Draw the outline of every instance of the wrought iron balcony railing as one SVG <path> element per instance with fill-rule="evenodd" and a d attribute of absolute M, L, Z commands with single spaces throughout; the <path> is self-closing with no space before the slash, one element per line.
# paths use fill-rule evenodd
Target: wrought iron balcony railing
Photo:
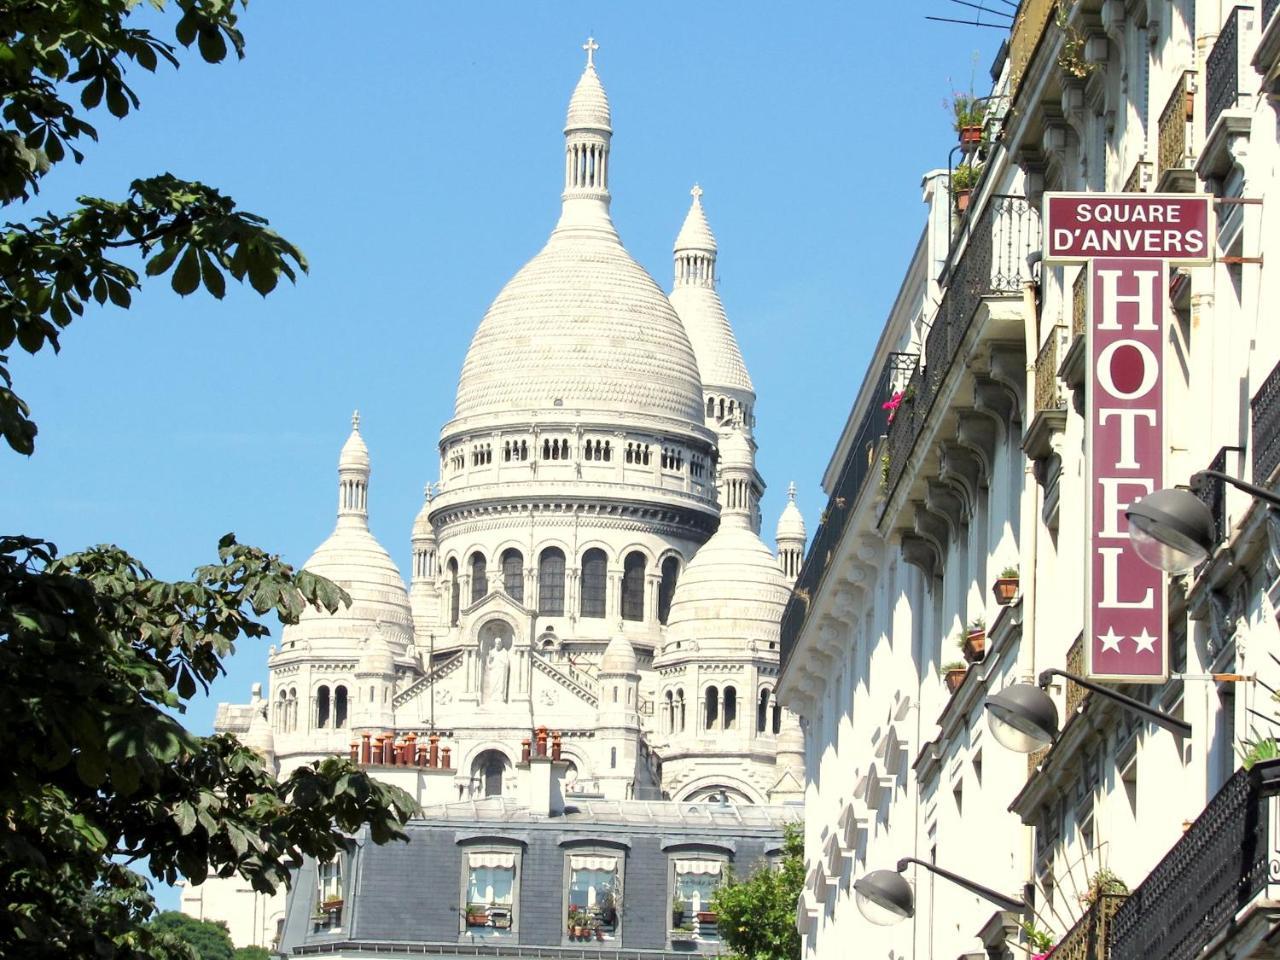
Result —
<path fill-rule="evenodd" d="M 788 663 L 811 603 L 818 590 L 859 495 L 869 479 L 879 480 L 881 442 L 890 424 L 913 406 L 911 387 L 903 385 L 910 371 L 916 366 L 917 355 L 913 353 L 892 353 L 881 372 L 857 432 L 851 444 L 835 487 L 830 497 L 781 621 L 780 654 L 783 667 Z M 896 408 L 885 407 L 899 390 L 902 395 Z"/>
<path fill-rule="evenodd" d="M 1215 43 L 1206 60 L 1206 133 L 1212 129 L 1222 111 L 1236 106 L 1241 92 L 1239 88 L 1241 19 L 1243 14 L 1251 14 L 1253 7 L 1236 6 L 1227 18 Z"/>
<path fill-rule="evenodd" d="M 1072 338 L 1085 334 L 1087 322 L 1087 299 L 1088 267 L 1081 267 L 1073 284 L 1072 299 Z"/>
<path fill-rule="evenodd" d="M 1066 400 L 1058 381 L 1057 372 L 1060 364 L 1062 342 L 1066 329 L 1064 325 L 1054 325 L 1035 359 L 1035 412 L 1065 409 Z"/>
<path fill-rule="evenodd" d="M 1074 681 L 1068 680 L 1066 684 L 1065 695 L 1065 716 L 1069 718 L 1075 716 L 1077 710 L 1089 695 L 1089 691 Z M 1068 650 L 1066 658 L 1066 671 L 1079 676 L 1085 674 L 1083 635 L 1079 635 Z"/>
<path fill-rule="evenodd" d="M 1213 517 L 1215 526 L 1215 546 L 1223 542 L 1226 534 L 1226 483 L 1220 479 L 1206 476 L 1200 480 L 1195 490 L 1196 495 L 1209 509 Z M 1227 472 L 1227 455 L 1229 451 L 1239 449 L 1232 447 L 1223 447 L 1218 452 L 1206 469 L 1222 472 Z"/>
<path fill-rule="evenodd" d="M 1192 126 L 1194 106 L 1192 91 L 1193 71 L 1186 71 L 1181 75 L 1161 113 L 1158 123 L 1157 167 L 1156 176 L 1158 181 L 1169 171 L 1190 169 L 1194 165 L 1192 161 Z"/>
<path fill-rule="evenodd" d="M 1252 478 L 1254 483 L 1264 485 L 1269 483 L 1280 461 L 1280 364 L 1276 365 L 1251 400 L 1252 434 Z"/>
<path fill-rule="evenodd" d="M 1124 894 L 1100 894 L 1077 923 L 1067 932 L 1052 953 L 1053 960 L 1110 960 L 1110 934 L 1112 921 L 1116 913 L 1128 897 Z"/>
<path fill-rule="evenodd" d="M 929 416 L 939 388 L 951 369 L 984 296 L 1017 293 L 1030 276 L 1025 257 L 1040 244 L 1040 212 L 1023 197 L 999 195 L 990 198 L 981 216 L 958 237 L 952 252 L 958 252 L 945 276 L 946 288 L 925 342 L 924 352 L 908 382 L 916 398 L 909 411 L 900 409 L 888 433 L 886 487 L 890 493 L 895 490 L 918 437 Z"/>
<path fill-rule="evenodd" d="M 1190 960 L 1199 956 L 1204 946 L 1227 928 L 1237 913 L 1265 888 L 1268 880 L 1270 798 L 1280 792 L 1280 759 L 1256 763 L 1251 770 L 1239 770 L 1209 802 L 1201 814 L 1116 913 L 1112 926 L 1111 960 Z"/>

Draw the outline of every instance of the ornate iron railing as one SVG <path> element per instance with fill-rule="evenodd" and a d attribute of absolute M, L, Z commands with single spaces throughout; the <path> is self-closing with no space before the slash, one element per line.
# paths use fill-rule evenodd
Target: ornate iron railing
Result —
<path fill-rule="evenodd" d="M 843 463 L 840 475 L 832 492 L 781 620 L 780 655 L 783 668 L 788 663 L 811 603 L 816 596 L 851 512 L 866 482 L 873 476 L 878 482 L 881 476 L 880 457 L 883 438 L 891 423 L 904 416 L 909 416 L 915 404 L 914 387 L 907 381 L 909 373 L 916 368 L 917 353 L 892 353 L 882 371 L 872 392 L 869 403 Z M 896 408 L 885 408 L 897 391 L 903 396 Z"/>
<path fill-rule="evenodd" d="M 1193 100 L 1191 94 L 1192 71 L 1185 71 L 1179 79 L 1161 113 L 1158 124 L 1157 169 L 1157 181 L 1166 171 L 1187 169 L 1191 168 L 1191 125 L 1193 118 Z"/>
<path fill-rule="evenodd" d="M 1240 19 L 1242 12 L 1250 12 L 1253 8 L 1236 6 L 1227 18 L 1215 43 L 1206 60 L 1206 133 L 1212 129 L 1216 120 L 1223 110 L 1236 106 L 1239 95 L 1239 53 Z"/>
<path fill-rule="evenodd" d="M 1128 896 L 1124 894 L 1101 894 L 1080 919 L 1064 936 L 1052 952 L 1052 960 L 1107 960 L 1110 956 L 1110 931 L 1113 918 Z"/>
<path fill-rule="evenodd" d="M 1214 796 L 1196 820 L 1117 912 L 1113 922 L 1110 960 L 1193 960 L 1207 943 L 1224 930 L 1238 912 L 1266 886 L 1268 875 L 1269 827 L 1268 798 L 1280 791 L 1280 761 L 1262 761 L 1249 770 L 1239 770 Z"/>
<path fill-rule="evenodd" d="M 1268 484 L 1280 462 L 1280 364 L 1278 364 L 1267 377 L 1251 401 L 1252 435 L 1252 481 L 1257 484 Z"/>
<path fill-rule="evenodd" d="M 938 390 L 955 361 L 983 297 L 994 294 L 1019 292 L 1030 275 L 1025 256 L 1040 244 L 1040 212 L 1023 197 L 1000 195 L 991 196 L 979 219 L 967 221 L 964 231 L 956 237 L 944 276 L 946 288 L 926 339 L 923 354 L 909 382 L 915 389 L 915 401 L 906 415 L 900 410 L 887 436 L 886 490 L 895 490 L 933 405 Z"/>
<path fill-rule="evenodd" d="M 1204 477 L 1199 482 L 1195 490 L 1196 495 L 1209 509 L 1213 517 L 1215 526 L 1215 546 L 1223 542 L 1226 534 L 1226 516 L 1225 512 L 1226 498 L 1226 486 L 1223 480 L 1211 477 Z M 1222 472 L 1226 472 L 1226 462 L 1228 450 L 1237 448 L 1222 447 L 1218 452 L 1206 469 Z"/>
<path fill-rule="evenodd" d="M 1087 690 L 1074 681 L 1068 680 L 1066 684 L 1065 695 L 1065 711 L 1064 716 L 1068 719 L 1075 715 L 1076 710 L 1084 701 L 1089 694 Z M 1083 635 L 1079 635 L 1068 650 L 1066 658 L 1066 671 L 1079 676 L 1085 674 Z"/>
<path fill-rule="evenodd" d="M 1151 163 L 1144 159 L 1138 159 L 1127 178 L 1123 188 L 1123 192 L 1144 192 Z"/>
<path fill-rule="evenodd" d="M 1035 412 L 1065 409 L 1066 403 L 1065 398 L 1059 385 L 1057 373 L 1060 363 L 1060 347 L 1066 328 L 1062 325 L 1054 325 L 1035 359 Z"/>
<path fill-rule="evenodd" d="M 1072 338 L 1082 335 L 1086 332 L 1087 320 L 1087 298 L 1088 266 L 1080 268 L 1073 284 L 1072 297 Z"/>

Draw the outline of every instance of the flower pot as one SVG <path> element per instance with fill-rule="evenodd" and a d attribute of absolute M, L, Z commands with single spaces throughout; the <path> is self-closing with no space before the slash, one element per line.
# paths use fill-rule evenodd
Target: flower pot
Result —
<path fill-rule="evenodd" d="M 604 941 L 604 932 L 602 928 L 597 927 L 594 932 L 595 932 L 595 939 L 598 941 Z"/>
<path fill-rule="evenodd" d="M 581 926 L 573 926 L 573 935 L 578 938 L 582 938 L 585 932 L 585 928 Z"/>
<path fill-rule="evenodd" d="M 964 125 L 959 128 L 960 142 L 963 145 L 970 145 L 980 143 L 982 138 L 982 125 L 978 124 Z"/>
<path fill-rule="evenodd" d="M 967 673 L 967 668 L 963 667 L 956 667 L 948 670 L 945 675 L 945 679 L 946 685 L 950 693 L 954 694 L 963 683 Z"/>
<path fill-rule="evenodd" d="M 993 589 L 997 602 L 1003 606 L 1009 605 L 1017 596 L 1019 584 L 1019 579 L 1015 577 L 1000 577 L 995 581 Z"/>
<path fill-rule="evenodd" d="M 716 913 L 708 911 L 699 911 L 697 915 L 698 921 L 701 924 L 715 924 L 717 921 L 717 917 Z"/>
<path fill-rule="evenodd" d="M 1185 93 L 1185 118 L 1187 122 L 1191 122 L 1194 118 L 1194 93 L 1188 89 Z"/>
<path fill-rule="evenodd" d="M 488 926 L 488 918 L 487 914 L 467 914 L 467 926 Z"/>
<path fill-rule="evenodd" d="M 959 213 L 964 213 L 968 207 L 972 190 L 970 189 L 958 189 L 953 191 L 953 196 L 956 208 Z"/>
<path fill-rule="evenodd" d="M 971 632 L 966 636 L 963 646 L 963 655 L 966 662 L 971 663 L 981 662 L 985 655 L 985 630 Z"/>

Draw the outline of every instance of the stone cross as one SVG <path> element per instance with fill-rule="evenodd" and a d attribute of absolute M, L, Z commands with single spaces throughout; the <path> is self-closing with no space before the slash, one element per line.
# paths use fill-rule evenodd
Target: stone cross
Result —
<path fill-rule="evenodd" d="M 690 192 L 692 197 L 696 200 L 700 201 L 700 197 L 703 195 L 703 191 L 699 184 L 695 183 Z"/>
<path fill-rule="evenodd" d="M 593 37 L 589 37 L 586 43 L 582 47 L 587 53 L 587 67 L 593 67 L 593 55 L 595 51 L 599 49 L 599 45 L 595 42 Z"/>

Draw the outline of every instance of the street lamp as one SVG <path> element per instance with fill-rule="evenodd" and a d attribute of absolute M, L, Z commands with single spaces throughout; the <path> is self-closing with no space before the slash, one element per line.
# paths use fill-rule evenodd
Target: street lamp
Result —
<path fill-rule="evenodd" d="M 1131 541 L 1138 556 L 1149 564 L 1172 574 L 1188 573 L 1206 559 L 1213 550 L 1216 542 L 1216 523 L 1207 505 L 1189 489 L 1175 488 L 1157 490 L 1132 504 L 1125 512 L 1129 524 Z M 1217 470 L 1203 470 L 1191 477 L 1191 488 L 1197 489 L 1211 478 L 1223 481 L 1272 506 L 1280 506 L 1280 495 Z"/>
<path fill-rule="evenodd" d="M 1140 701 L 1071 673 L 1054 668 L 1041 671 L 1036 685 L 1017 683 L 987 697 L 985 704 L 988 714 L 988 726 L 994 738 L 1005 747 L 1019 753 L 1029 753 L 1049 745 L 1057 738 L 1059 731 L 1057 710 L 1052 700 L 1044 691 L 1054 676 L 1060 676 L 1119 704 L 1127 710 L 1141 714 L 1154 723 L 1181 737 L 1190 736 L 1190 725 Z"/>
<path fill-rule="evenodd" d="M 895 870 L 884 869 L 870 872 L 855 882 L 856 903 L 860 912 L 871 923 L 884 926 L 912 917 L 914 913 L 914 895 L 910 886 L 902 875 L 910 864 L 914 863 L 996 904 L 1006 911 L 1021 911 L 1026 909 L 1027 903 L 1019 898 L 1009 897 L 966 878 L 925 861 L 912 857 L 899 859 Z"/>

